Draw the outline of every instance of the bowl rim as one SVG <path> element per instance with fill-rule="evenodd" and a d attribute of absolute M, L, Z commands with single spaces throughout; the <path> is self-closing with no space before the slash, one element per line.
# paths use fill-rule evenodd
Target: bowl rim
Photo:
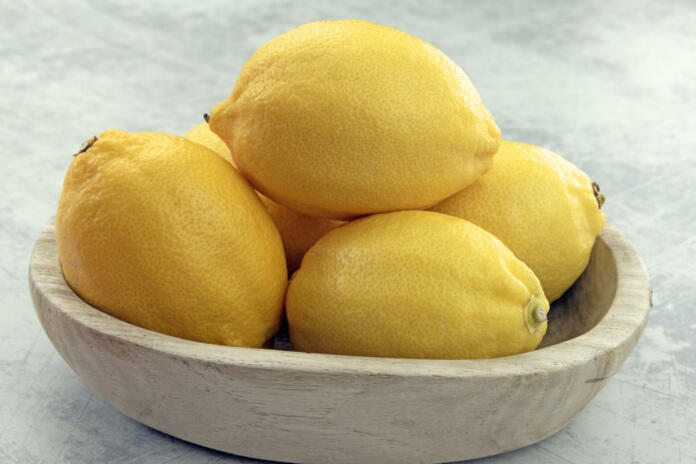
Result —
<path fill-rule="evenodd" d="M 288 372 L 347 374 L 411 377 L 434 376 L 452 378 L 482 378 L 537 375 L 584 365 L 621 347 L 634 342 L 642 333 L 652 306 L 652 292 L 647 271 L 640 257 L 626 237 L 608 222 L 597 239 L 606 243 L 615 258 L 617 285 L 613 300 L 606 314 L 595 327 L 574 338 L 530 352 L 499 358 L 466 360 L 449 360 L 371 357 L 312 353 L 215 345 L 178 338 L 145 329 L 120 320 L 89 305 L 72 290 L 64 279 L 58 257 L 54 225 L 55 217 L 51 217 L 40 233 L 30 259 L 29 280 L 36 311 L 45 311 L 49 307 L 86 329 L 97 332 L 116 343 L 135 345 L 141 349 L 179 358 L 183 361 L 209 363 L 214 365 Z M 45 304 L 41 306 L 37 299 L 43 299 Z"/>

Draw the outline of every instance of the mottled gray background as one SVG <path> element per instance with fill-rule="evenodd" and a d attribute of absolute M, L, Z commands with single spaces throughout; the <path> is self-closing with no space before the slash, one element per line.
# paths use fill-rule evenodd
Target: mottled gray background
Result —
<path fill-rule="evenodd" d="M 258 462 L 197 447 L 149 429 L 113 410 L 82 383 L 49 344 L 34 314 L 26 281 L 29 254 L 41 227 L 55 209 L 65 169 L 81 141 L 107 128 L 183 133 L 201 120 L 201 114 L 230 93 L 240 67 L 255 49 L 284 30 L 314 19 L 360 18 L 396 27 L 433 43 L 460 64 L 471 77 L 506 138 L 543 145 L 569 158 L 592 176 L 607 194 L 606 216 L 630 238 L 646 262 L 654 288 L 654 310 L 642 340 L 615 378 L 571 424 L 552 438 L 518 451 L 482 460 L 487 463 L 696 463 L 695 401 L 696 357 L 692 344 L 696 320 L 696 225 L 696 152 L 696 2 L 683 1 L 557 2 L 393 2 L 349 1 L 339 6 L 329 2 L 126 2 L 63 1 L 28 4 L 0 2 L 0 174 L 0 463 L 219 463 Z"/>

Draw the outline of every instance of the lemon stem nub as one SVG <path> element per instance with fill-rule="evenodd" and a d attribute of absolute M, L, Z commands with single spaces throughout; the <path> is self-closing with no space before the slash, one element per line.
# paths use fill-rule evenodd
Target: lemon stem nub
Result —
<path fill-rule="evenodd" d="M 596 196 L 599 206 L 600 210 L 605 201 L 605 197 L 603 194 L 599 193 Z"/>
<path fill-rule="evenodd" d="M 534 334 L 540 329 L 547 320 L 547 315 L 544 306 L 544 296 L 537 294 L 533 294 L 530 299 L 525 308 L 525 322 L 530 333 Z"/>
<path fill-rule="evenodd" d="M 204 113 L 203 118 L 206 123 L 208 123 L 210 119 L 210 117 L 208 113 Z"/>
<path fill-rule="evenodd" d="M 534 320 L 539 323 L 543 323 L 547 320 L 546 313 L 543 308 L 544 307 L 538 306 L 537 306 L 533 314 Z"/>
<path fill-rule="evenodd" d="M 93 136 L 87 140 L 82 143 L 79 151 L 73 155 L 73 157 L 77 156 L 82 153 L 86 151 L 96 142 L 98 138 L 97 136 Z"/>
<path fill-rule="evenodd" d="M 601 208 L 605 202 L 606 198 L 605 197 L 601 192 L 600 194 L 600 188 L 598 184 L 594 182 L 592 184 L 593 190 L 596 200 L 597 200 L 599 209 L 601 209 Z"/>

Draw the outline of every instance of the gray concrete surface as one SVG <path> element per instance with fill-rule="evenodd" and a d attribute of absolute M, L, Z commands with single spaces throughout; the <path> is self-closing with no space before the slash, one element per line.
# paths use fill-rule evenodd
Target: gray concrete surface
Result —
<path fill-rule="evenodd" d="M 77 1 L 24 3 L 0 2 L 0 262 L 0 463 L 217 463 L 259 462 L 197 447 L 152 430 L 118 413 L 87 388 L 53 349 L 34 315 L 26 281 L 29 253 L 44 222 L 54 212 L 66 166 L 82 140 L 107 128 L 183 133 L 200 121 L 201 114 L 230 92 L 240 67 L 256 48 L 283 31 L 313 19 L 360 18 L 396 27 L 434 43 L 461 65 L 474 82 L 506 138 L 546 146 L 576 163 L 600 184 L 608 199 L 605 207 L 608 218 L 628 235 L 646 262 L 654 287 L 654 313 L 637 347 L 615 378 L 567 428 L 542 443 L 481 461 L 487 463 L 696 463 L 696 401 L 696 356 L 693 345 L 696 322 L 696 191 L 692 185 L 696 180 L 696 3 L 687 1 L 545 2 L 373 2 L 369 1 L 325 2 L 99 2 Z"/>

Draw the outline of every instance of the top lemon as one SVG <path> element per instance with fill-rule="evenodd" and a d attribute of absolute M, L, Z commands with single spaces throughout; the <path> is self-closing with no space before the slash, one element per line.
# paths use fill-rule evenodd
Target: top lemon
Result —
<path fill-rule="evenodd" d="M 231 95 L 211 111 L 210 128 L 226 142 L 238 167 L 256 189 L 278 202 L 300 212 L 318 216 L 342 218 L 387 211 L 430 207 L 475 181 L 489 166 L 500 141 L 500 132 L 471 82 L 459 66 L 432 45 L 396 29 L 356 20 L 310 22 L 280 35 L 259 49 L 243 66 Z"/>

